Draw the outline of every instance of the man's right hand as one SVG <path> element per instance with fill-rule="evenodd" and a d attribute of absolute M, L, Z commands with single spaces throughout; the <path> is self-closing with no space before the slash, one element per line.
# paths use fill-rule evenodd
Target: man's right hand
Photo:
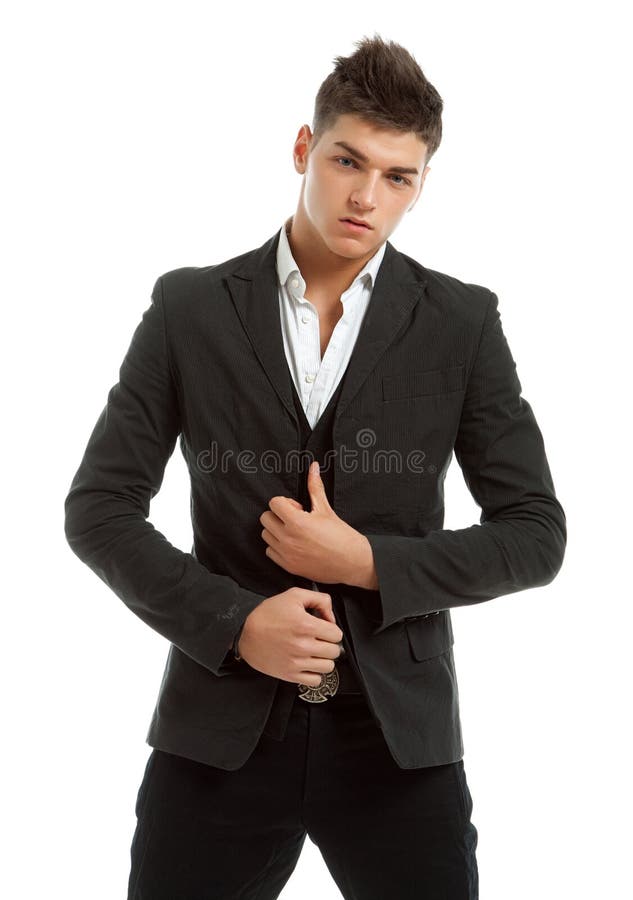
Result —
<path fill-rule="evenodd" d="M 344 634 L 336 623 L 329 594 L 298 587 L 292 587 L 261 602 L 247 617 L 239 641 L 238 650 L 241 657 L 253 668 L 265 674 L 284 680 L 316 687 L 321 683 L 321 674 L 333 671 L 335 661 L 342 652 L 341 642 Z M 316 609 L 316 615 L 310 614 L 309 609 Z"/>

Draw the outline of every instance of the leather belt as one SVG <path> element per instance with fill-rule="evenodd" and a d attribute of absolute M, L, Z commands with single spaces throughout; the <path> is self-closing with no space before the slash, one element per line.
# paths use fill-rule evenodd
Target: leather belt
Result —
<path fill-rule="evenodd" d="M 337 694 L 359 694 L 363 693 L 362 689 L 355 672 L 344 652 L 337 660 L 333 672 L 322 674 L 321 683 L 316 687 L 299 683 L 298 688 L 300 699 L 313 703 L 323 702 Z"/>

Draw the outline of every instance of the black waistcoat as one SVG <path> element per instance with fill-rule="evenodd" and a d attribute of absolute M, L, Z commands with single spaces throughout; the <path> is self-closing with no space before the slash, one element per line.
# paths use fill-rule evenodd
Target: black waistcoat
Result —
<path fill-rule="evenodd" d="M 310 425 L 295 387 L 293 379 L 289 369 L 288 374 L 295 408 L 300 425 L 301 461 L 299 484 L 299 497 L 293 498 L 300 502 L 306 511 L 312 509 L 307 484 L 307 474 L 310 463 L 317 459 L 321 468 L 320 472 L 328 500 L 332 504 L 334 482 L 333 437 L 333 422 L 336 409 L 345 378 L 344 372 L 336 389 L 316 423 L 314 430 Z M 292 682 L 280 681 L 265 728 L 264 733 L 279 740 L 283 738 L 293 702 L 306 702 L 298 699 L 298 685 Z M 355 675 L 357 670 L 342 601 L 333 589 L 337 586 L 315 583 L 321 592 L 330 593 L 336 621 L 344 634 L 343 645 L 346 652 L 336 663 L 338 670 L 347 665 Z M 310 580 L 297 576 L 296 581 L 298 586 L 314 589 L 314 585 Z M 356 681 L 361 689 L 357 674 Z M 324 702 L 332 702 L 330 698 Z"/>

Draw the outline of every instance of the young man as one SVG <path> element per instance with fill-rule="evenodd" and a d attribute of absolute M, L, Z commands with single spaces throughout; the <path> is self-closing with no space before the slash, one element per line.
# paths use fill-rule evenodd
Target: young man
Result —
<path fill-rule="evenodd" d="M 562 563 L 566 540 L 565 514 L 555 495 L 540 430 L 522 390 L 502 328 L 495 293 L 425 267 L 395 249 L 387 238 L 417 202 L 441 137 L 442 100 L 406 49 L 377 37 L 361 40 L 350 58 L 340 58 L 317 94 L 313 128 L 301 126 L 294 147 L 294 163 L 303 180 L 296 211 L 263 246 L 221 264 L 172 270 L 159 278 L 66 498 L 66 535 L 71 547 L 140 618 L 172 643 L 147 740 L 152 749 L 138 794 L 128 898 L 276 898 L 296 866 L 306 834 L 316 843 L 344 898 L 477 898 L 476 831 L 464 768 L 450 609 L 552 582 Z M 191 476 L 192 553 L 178 550 L 146 520 L 178 437 Z M 453 451 L 482 513 L 480 524 L 456 530 L 443 529 L 443 482 Z"/>

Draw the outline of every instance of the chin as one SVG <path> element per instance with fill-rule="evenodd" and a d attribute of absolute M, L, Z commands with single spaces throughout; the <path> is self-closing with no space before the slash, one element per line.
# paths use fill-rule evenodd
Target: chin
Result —
<path fill-rule="evenodd" d="M 336 233 L 331 239 L 326 242 L 329 246 L 337 248 L 336 252 L 351 257 L 355 257 L 365 255 L 373 245 L 375 247 L 375 231 L 370 235 L 357 235 Z"/>
<path fill-rule="evenodd" d="M 356 242 L 348 238 L 344 238 L 328 244 L 331 251 L 339 256 L 350 259 L 355 259 L 366 255 L 368 251 L 368 248 L 363 248 Z"/>

